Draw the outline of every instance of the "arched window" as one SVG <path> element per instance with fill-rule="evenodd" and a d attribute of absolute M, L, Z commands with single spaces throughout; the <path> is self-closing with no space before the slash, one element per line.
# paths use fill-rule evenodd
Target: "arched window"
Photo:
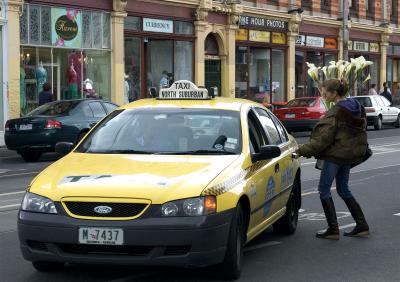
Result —
<path fill-rule="evenodd" d="M 214 35 L 213 34 L 209 34 L 206 39 L 205 42 L 205 54 L 207 55 L 211 55 L 218 56 L 219 54 L 219 50 L 217 41 Z"/>

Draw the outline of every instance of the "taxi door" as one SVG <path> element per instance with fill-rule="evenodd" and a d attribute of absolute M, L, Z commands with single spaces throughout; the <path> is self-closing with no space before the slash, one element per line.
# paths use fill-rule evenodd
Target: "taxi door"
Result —
<path fill-rule="evenodd" d="M 281 185 L 280 181 L 281 175 L 281 166 L 279 162 L 280 157 L 272 159 L 253 162 L 252 165 L 248 168 L 249 174 L 250 195 L 249 195 L 251 207 L 251 216 L 249 226 L 249 237 L 253 237 L 257 234 L 273 220 L 273 215 L 282 207 L 275 201 L 281 190 Z M 249 139 L 250 152 L 254 154 L 258 152 L 261 146 L 270 145 L 259 119 L 255 111 L 251 109 L 248 115 Z"/>
<path fill-rule="evenodd" d="M 276 145 L 280 147 L 281 151 L 281 155 L 279 158 L 278 162 L 280 170 L 279 172 L 280 180 L 280 194 L 276 196 L 275 202 L 279 202 L 278 206 L 285 206 L 288 200 L 294 180 L 295 163 L 293 154 L 295 150 L 294 145 L 289 143 L 289 139 L 283 127 L 276 117 L 269 113 L 263 108 L 254 108 L 257 114 L 264 130 L 266 134 L 270 145 Z"/>

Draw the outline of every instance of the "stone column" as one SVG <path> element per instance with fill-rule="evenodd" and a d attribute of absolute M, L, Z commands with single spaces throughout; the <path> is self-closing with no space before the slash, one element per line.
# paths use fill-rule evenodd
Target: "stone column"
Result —
<path fill-rule="evenodd" d="M 296 40 L 299 34 L 299 25 L 301 21 L 301 16 L 297 14 L 293 14 L 291 19 L 289 22 L 289 31 L 287 34 L 288 45 L 287 58 L 287 83 L 286 87 L 287 91 L 287 101 L 295 98 L 295 64 Z"/>
<path fill-rule="evenodd" d="M 124 71 L 125 73 L 124 64 L 124 21 L 127 14 L 125 11 L 127 1 L 119 0 L 114 0 L 113 5 L 113 10 L 114 10 L 111 14 L 111 19 L 112 24 L 111 28 L 112 36 L 111 34 L 112 42 L 111 67 L 111 100 L 117 104 L 122 105 L 124 102 Z"/>
<path fill-rule="evenodd" d="M 381 36 L 380 51 L 381 51 L 380 66 L 380 79 L 378 87 L 380 90 L 380 86 L 384 83 L 382 82 L 386 82 L 386 77 L 387 57 L 387 48 L 389 45 L 389 37 L 392 32 L 392 31 L 388 26 L 384 31 Z"/>
<path fill-rule="evenodd" d="M 195 71 L 194 76 L 194 83 L 198 86 L 205 86 L 205 45 L 204 47 L 206 36 L 207 22 L 203 21 L 195 21 L 195 34 L 196 38 L 195 43 L 195 56 L 194 67 Z"/>
<path fill-rule="evenodd" d="M 339 50 L 338 55 L 338 60 L 343 60 L 343 29 L 340 29 L 338 37 L 338 52 Z"/>
<path fill-rule="evenodd" d="M 8 89 L 7 93 L 3 93 L 8 95 L 8 98 L 10 118 L 16 118 L 20 116 L 20 35 L 20 24 L 19 20 L 22 10 L 23 0 L 9 0 L 7 8 L 8 21 L 7 25 L 8 29 L 7 35 L 8 54 L 8 58 L 3 58 L 8 61 Z M 3 70 L 7 72 L 7 69 Z"/>

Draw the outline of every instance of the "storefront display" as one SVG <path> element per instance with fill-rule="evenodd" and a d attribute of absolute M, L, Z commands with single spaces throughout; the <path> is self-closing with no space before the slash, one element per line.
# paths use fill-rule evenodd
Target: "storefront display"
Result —
<path fill-rule="evenodd" d="M 311 63 L 318 67 L 321 67 L 325 65 L 329 65 L 329 61 L 337 61 L 337 38 L 302 34 L 298 36 L 296 42 L 295 65 L 295 97 L 310 97 L 319 95 L 318 86 L 307 74 L 307 67 L 306 62 Z"/>
<path fill-rule="evenodd" d="M 20 51 L 21 69 L 20 105 L 22 114 L 26 113 L 38 106 L 38 95 L 43 89 L 43 83 L 48 82 L 51 86 L 54 99 L 102 98 L 106 100 L 111 100 L 111 70 L 110 13 L 86 11 L 56 7 L 50 7 L 26 4 L 20 20 L 21 31 L 20 35 L 21 43 Z M 90 81 L 91 89 L 88 89 L 87 81 Z M 36 33 L 38 29 L 42 33 Z"/>
<path fill-rule="evenodd" d="M 236 58 L 235 93 L 236 97 L 249 99 L 255 101 L 267 104 L 273 102 L 281 102 L 286 100 L 285 74 L 286 58 L 286 33 L 288 25 L 287 22 L 274 19 L 270 19 L 250 16 L 240 16 L 240 27 L 236 33 Z"/>
<path fill-rule="evenodd" d="M 177 21 L 166 19 L 144 18 L 140 17 L 128 16 L 125 23 L 125 66 L 126 82 L 128 83 L 129 101 L 147 97 L 152 93 L 157 93 L 162 85 L 166 84 L 170 85 L 174 80 L 193 80 L 193 67 L 194 47 L 193 26 L 192 22 Z M 168 34 L 167 39 L 164 34 Z"/>
<path fill-rule="evenodd" d="M 365 59 L 373 62 L 373 65 L 369 66 L 365 71 L 365 73 L 369 73 L 371 75 L 371 79 L 366 83 L 362 84 L 360 80 L 355 88 L 355 95 L 367 95 L 372 84 L 377 85 L 378 93 L 380 88 L 379 78 L 380 58 L 379 50 L 381 45 L 377 42 L 370 42 L 359 40 L 349 40 L 349 58 L 355 58 L 361 56 L 363 56 Z"/>
<path fill-rule="evenodd" d="M 400 105 L 400 45 L 392 45 L 392 44 L 388 46 L 387 59 L 387 68 L 386 66 L 387 74 L 387 80 L 388 86 L 391 91 L 394 104 L 398 105 L 399 103 Z"/>

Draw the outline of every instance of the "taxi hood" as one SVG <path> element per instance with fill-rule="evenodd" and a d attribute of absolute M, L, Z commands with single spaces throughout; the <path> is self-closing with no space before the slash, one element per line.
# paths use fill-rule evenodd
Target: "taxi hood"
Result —
<path fill-rule="evenodd" d="M 199 196 L 210 182 L 236 159 L 238 155 L 197 156 L 179 155 L 175 156 L 167 155 L 122 155 L 71 153 L 50 166 L 36 177 L 30 188 L 30 192 L 45 196 L 57 202 L 66 197 L 93 197 L 116 198 L 146 199 L 155 204 L 161 204 L 171 200 Z"/>

